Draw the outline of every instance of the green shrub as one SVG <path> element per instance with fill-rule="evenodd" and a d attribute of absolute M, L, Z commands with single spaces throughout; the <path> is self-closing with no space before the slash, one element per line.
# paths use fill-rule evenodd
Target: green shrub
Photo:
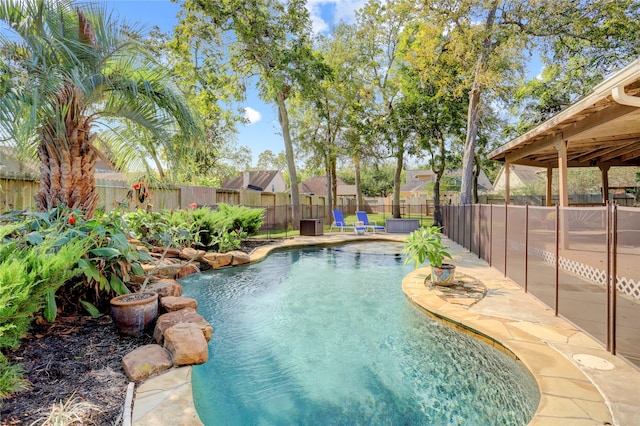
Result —
<path fill-rule="evenodd" d="M 240 229 L 244 230 L 248 235 L 252 235 L 256 234 L 263 223 L 263 215 L 266 210 L 259 208 L 253 208 L 242 206 L 233 206 L 225 204 L 218 204 L 218 212 L 225 217 L 227 221 L 225 229 L 235 230 Z"/>
<path fill-rule="evenodd" d="M 0 265 L 0 348 L 17 346 L 21 338 L 26 334 L 34 314 L 44 307 L 43 315 L 46 320 L 55 321 L 57 306 L 54 296 L 57 290 L 74 277 L 80 274 L 80 270 L 77 266 L 78 261 L 86 252 L 89 240 L 78 240 L 71 242 L 64 242 L 65 237 L 59 238 L 51 235 L 37 246 L 4 252 L 6 256 Z M 16 247 L 11 242 L 6 245 Z"/>
<path fill-rule="evenodd" d="M 260 209 L 220 204 L 216 210 L 205 207 L 188 210 L 166 211 L 150 213 L 141 210 L 126 214 L 124 218 L 135 237 L 146 243 L 156 246 L 165 246 L 169 244 L 176 246 L 197 246 L 207 249 L 214 248 L 220 251 L 238 248 L 241 240 L 254 233 L 262 226 L 264 209 Z"/>
<path fill-rule="evenodd" d="M 124 216 L 124 220 L 130 231 L 136 238 L 143 242 L 156 247 L 164 246 L 183 247 L 193 245 L 197 240 L 198 236 L 197 231 L 187 218 L 180 214 L 166 210 L 159 212 L 146 212 L 142 210 L 128 213 Z"/>
<path fill-rule="evenodd" d="M 86 302 L 96 305 L 103 310 L 107 308 L 110 297 L 130 292 L 126 285 L 131 279 L 131 275 L 145 275 L 140 263 L 153 260 L 146 251 L 139 250 L 127 240 L 129 232 L 125 222 L 119 212 L 113 212 L 87 221 L 83 219 L 80 211 L 63 208 L 56 208 L 47 212 L 37 213 L 12 212 L 1 217 L 7 224 L 0 227 L 0 237 L 4 243 L 0 247 L 0 258 L 6 259 L 6 253 L 15 250 L 29 250 L 39 246 L 46 241 L 55 242 L 56 247 L 60 248 L 72 243 L 80 245 L 84 251 L 77 259 L 77 264 L 67 270 L 73 270 L 77 265 L 83 273 L 82 278 L 67 281 L 63 290 L 57 296 L 68 305 L 78 308 Z M 47 306 L 51 307 L 55 302 L 55 293 L 48 291 L 45 296 L 49 302 Z M 67 246 L 62 253 L 71 248 Z"/>
<path fill-rule="evenodd" d="M 24 372 L 22 366 L 16 364 L 12 365 L 1 352 L 0 355 L 0 401 L 8 397 L 12 394 L 19 391 L 29 389 L 29 382 L 24 379 Z"/>
<path fill-rule="evenodd" d="M 18 346 L 20 341 L 27 333 L 34 314 L 41 308 L 42 302 L 33 297 L 34 289 L 34 283 L 29 281 L 30 275 L 25 263 L 19 259 L 14 258 L 6 259 L 0 265 L 0 349 L 11 348 Z"/>

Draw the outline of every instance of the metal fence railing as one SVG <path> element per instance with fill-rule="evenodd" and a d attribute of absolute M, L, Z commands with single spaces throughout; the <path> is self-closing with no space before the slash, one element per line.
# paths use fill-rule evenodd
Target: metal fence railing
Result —
<path fill-rule="evenodd" d="M 600 207 L 542 207 L 474 204 L 476 205 L 444 205 L 444 233 L 450 238 L 484 259 L 531 294 L 598 340 L 610 351 L 640 368 L 640 254 L 640 209 L 612 204 Z"/>

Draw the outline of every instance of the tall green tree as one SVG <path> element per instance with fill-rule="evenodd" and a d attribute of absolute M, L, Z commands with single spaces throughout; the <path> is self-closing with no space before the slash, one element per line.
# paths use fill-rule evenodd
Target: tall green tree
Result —
<path fill-rule="evenodd" d="M 453 169 L 454 157 L 451 147 L 452 141 L 464 138 L 465 120 L 467 113 L 464 100 L 468 93 L 468 87 L 465 83 L 466 73 L 465 63 L 468 52 L 463 46 L 455 45 L 453 36 L 438 21 L 425 17 L 406 28 L 404 35 L 401 51 L 404 62 L 401 72 L 401 87 L 404 95 L 403 104 L 408 120 L 421 148 L 427 152 L 429 167 L 435 174 L 435 180 L 433 185 L 434 223 L 437 227 L 442 225 L 440 202 L 441 182 L 446 169 Z"/>
<path fill-rule="evenodd" d="M 176 150 L 189 154 L 179 156 L 180 161 L 171 164 L 179 181 L 197 184 L 219 185 L 223 181 L 243 170 L 248 170 L 251 163 L 251 153 L 248 147 L 238 145 L 236 137 L 238 124 L 245 122 L 243 109 L 235 108 L 234 104 L 243 98 L 243 87 L 239 77 L 229 71 L 218 45 L 204 40 L 191 43 L 193 35 L 201 31 L 209 31 L 198 21 L 189 21 L 189 24 L 176 27 L 172 38 L 157 30 L 151 32 L 148 43 L 153 46 L 155 54 L 165 59 L 180 77 L 179 85 L 186 95 L 189 102 L 197 112 L 203 123 L 204 132 L 201 138 L 196 138 L 176 144 Z"/>
<path fill-rule="evenodd" d="M 639 5 L 637 0 L 596 0 L 586 2 L 582 0 L 569 0 L 525 2 L 502 0 L 447 0 L 437 3 L 424 3 L 428 12 L 444 20 L 454 33 L 460 34 L 474 53 L 474 69 L 469 74 L 470 88 L 466 138 L 464 152 L 461 203 L 472 202 L 472 187 L 477 140 L 483 108 L 491 103 L 491 92 L 504 87 L 505 77 L 509 77 L 508 69 L 520 69 L 524 53 L 532 54 L 538 48 L 548 64 L 559 66 L 561 70 L 556 76 L 565 76 L 567 82 L 601 80 L 602 75 L 617 67 L 621 58 L 637 55 L 639 38 L 638 15 Z M 546 98 L 556 101 L 574 99 L 575 93 L 568 96 L 555 96 Z M 550 104 L 549 113 L 563 106 L 557 104 Z M 565 93 L 575 84 L 557 85 L 565 88 L 561 91 Z M 512 63 L 510 67 L 504 60 L 510 58 Z M 592 87 L 592 83 L 581 86 Z M 474 22 L 481 22 L 480 27 Z"/>
<path fill-rule="evenodd" d="M 280 152 L 276 155 L 270 150 L 266 150 L 259 154 L 257 162 L 257 170 L 276 170 L 283 171 L 287 166 L 287 161 L 284 152 Z"/>
<path fill-rule="evenodd" d="M 295 160 L 289 121 L 288 98 L 295 92 L 309 94 L 328 71 L 322 60 L 313 53 L 310 37 L 310 18 L 304 0 L 290 0 L 283 2 L 272 0 L 230 0 L 218 2 L 205 2 L 194 0 L 186 0 L 183 5 L 186 10 L 180 21 L 181 26 L 196 25 L 203 30 L 192 34 L 188 42 L 193 47 L 204 41 L 219 46 L 221 54 L 227 58 L 231 69 L 248 79 L 256 75 L 259 93 L 262 99 L 276 106 L 283 137 L 290 181 L 293 210 L 293 221 L 296 227 L 300 216 L 300 207 Z"/>
<path fill-rule="evenodd" d="M 386 149 L 390 157 L 394 158 L 396 165 L 394 176 L 393 205 L 393 216 L 400 218 L 400 194 L 401 180 L 405 157 L 413 148 L 410 144 L 412 134 L 402 116 L 397 113 L 396 106 L 401 100 L 398 71 L 401 65 L 398 53 L 402 33 L 407 24 L 415 17 L 415 2 L 396 0 L 383 3 L 377 0 L 370 0 L 357 16 L 358 36 L 362 44 L 362 55 L 366 61 L 362 70 L 364 82 L 363 90 L 369 93 L 361 99 L 362 106 L 360 110 L 361 122 L 368 131 L 366 135 L 370 142 L 378 144 L 380 149 Z M 379 144 L 381 138 L 384 144 Z"/>
<path fill-rule="evenodd" d="M 12 139 L 12 143 L 32 146 L 41 162 L 40 188 L 35 198 L 38 210 L 44 211 L 61 204 L 81 210 L 90 218 L 98 205 L 98 195 L 95 188 L 95 163 L 100 154 L 94 143 L 96 136 L 95 130 L 101 124 L 107 127 L 116 120 L 145 130 L 157 141 L 177 135 L 184 138 L 193 137 L 199 130 L 198 124 L 180 92 L 174 84 L 169 70 L 144 51 L 134 38 L 128 36 L 119 22 L 113 20 L 103 7 L 92 5 L 77 7 L 71 1 L 5 0 L 0 2 L 0 17 L 13 31 L 0 35 L 2 50 L 14 62 L 20 82 L 4 92 L 0 107 L 0 124 L 3 133 Z"/>
<path fill-rule="evenodd" d="M 361 67 L 360 55 L 354 27 L 342 23 L 328 36 L 318 36 L 316 43 L 316 48 L 324 58 L 331 71 L 331 77 L 323 80 L 316 89 L 312 99 L 298 99 L 293 108 L 292 122 L 301 152 L 307 153 L 307 167 L 314 169 L 322 169 L 327 179 L 328 197 L 330 210 L 337 201 L 337 165 L 339 158 L 351 152 L 347 147 L 347 132 L 350 128 L 347 119 L 351 107 L 356 102 L 361 85 L 360 71 Z"/>
<path fill-rule="evenodd" d="M 518 108 L 515 113 L 520 119 L 516 128 L 516 135 L 520 134 L 548 119 L 590 92 L 593 88 L 610 74 L 626 65 L 640 56 L 640 0 L 621 0 L 617 1 L 599 0 L 586 2 L 573 0 L 547 2 L 544 9 L 532 17 L 526 26 L 514 18 L 509 21 L 533 37 L 539 47 L 544 67 L 541 73 L 521 88 L 517 94 Z"/>

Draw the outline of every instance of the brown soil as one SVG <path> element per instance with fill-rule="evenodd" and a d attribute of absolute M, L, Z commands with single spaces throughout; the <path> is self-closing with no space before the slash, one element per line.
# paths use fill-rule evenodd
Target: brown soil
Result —
<path fill-rule="evenodd" d="M 98 406 L 98 410 L 82 413 L 81 425 L 121 425 L 124 400 L 129 380 L 120 364 L 125 355 L 141 345 L 155 343 L 150 334 L 136 338 L 120 336 L 108 315 L 96 320 L 86 316 L 77 315 L 58 318 L 54 324 L 38 321 L 20 347 L 6 354 L 11 363 L 18 363 L 23 366 L 27 380 L 31 383 L 31 388 L 0 402 L 0 426 L 31 425 L 34 421 L 47 417 L 53 405 L 59 405 L 74 397 Z M 248 253 L 257 247 L 275 242 L 272 240 L 255 240 L 247 240 L 240 249 Z"/>

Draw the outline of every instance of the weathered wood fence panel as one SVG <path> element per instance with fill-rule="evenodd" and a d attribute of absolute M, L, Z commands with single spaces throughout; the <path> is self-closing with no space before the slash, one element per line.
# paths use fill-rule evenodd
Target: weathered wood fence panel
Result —
<path fill-rule="evenodd" d="M 27 210 L 25 209 L 35 210 L 35 202 L 34 197 L 37 193 L 39 188 L 39 183 L 36 179 L 27 177 L 1 177 L 0 200 L 0 210 L 4 211 L 15 210 Z"/>
<path fill-rule="evenodd" d="M 291 222 L 292 214 L 291 198 L 289 193 L 271 193 L 248 190 L 231 190 L 194 186 L 181 186 L 170 188 L 148 188 L 150 196 L 141 201 L 136 198 L 136 194 L 129 182 L 97 178 L 96 183 L 96 190 L 99 196 L 99 207 L 109 212 L 117 208 L 126 211 L 133 211 L 137 209 L 156 211 L 188 208 L 194 203 L 199 206 L 215 206 L 221 203 L 233 205 L 242 205 L 265 209 L 265 226 L 273 229 L 287 226 Z M 32 177 L 0 176 L 0 211 L 17 210 L 35 210 L 34 197 L 38 191 L 39 181 Z M 300 194 L 300 218 L 321 218 L 330 224 L 331 216 L 326 197 Z M 340 197 L 337 208 L 342 208 L 347 212 L 354 210 L 354 200 Z"/>

